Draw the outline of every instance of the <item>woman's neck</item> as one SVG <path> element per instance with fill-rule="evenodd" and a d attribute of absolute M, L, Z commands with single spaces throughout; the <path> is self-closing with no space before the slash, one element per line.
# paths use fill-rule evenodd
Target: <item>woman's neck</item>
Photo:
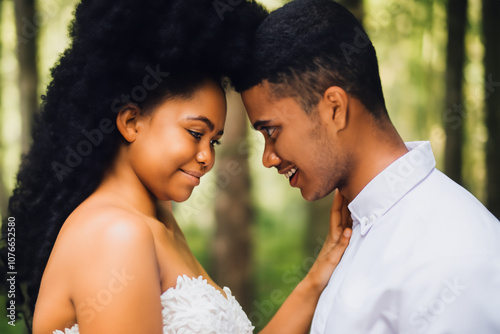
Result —
<path fill-rule="evenodd" d="M 153 194 L 149 191 L 139 179 L 134 171 L 126 159 L 123 159 L 123 155 L 119 153 L 112 166 L 106 173 L 96 192 L 112 196 L 118 200 L 125 206 L 140 212 L 147 216 L 156 218 L 157 212 L 157 200 Z"/>

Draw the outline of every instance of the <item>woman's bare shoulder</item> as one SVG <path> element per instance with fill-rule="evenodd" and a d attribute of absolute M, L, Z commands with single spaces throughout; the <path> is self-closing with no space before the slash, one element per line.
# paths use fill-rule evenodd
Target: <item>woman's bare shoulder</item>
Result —
<path fill-rule="evenodd" d="M 153 234 L 143 215 L 119 206 L 108 203 L 87 203 L 83 202 L 68 218 L 61 229 L 53 250 L 53 256 L 65 264 L 65 268 L 71 270 L 72 266 L 79 275 L 82 262 L 98 268 L 100 263 L 109 263 L 116 262 L 120 256 L 134 255 L 132 250 L 141 249 L 146 252 L 150 252 L 151 256 L 155 256 Z"/>
<path fill-rule="evenodd" d="M 92 236 L 92 243 L 100 240 L 107 241 L 119 240 L 123 238 L 139 238 L 151 234 L 151 230 L 146 222 L 147 220 L 144 215 L 120 205 L 109 202 L 92 201 L 83 203 L 68 217 L 61 230 L 61 234 L 65 237 L 71 238 L 75 237 L 81 240 L 83 236 Z"/>
<path fill-rule="evenodd" d="M 40 291 L 39 302 L 43 309 L 53 309 L 70 303 L 77 306 L 72 314 L 61 316 L 61 324 L 74 319 L 78 319 L 79 324 L 85 327 L 103 317 L 115 316 L 114 312 L 126 314 L 139 311 L 133 307 L 142 296 L 141 287 L 151 287 L 144 292 L 152 302 L 160 293 L 160 281 L 153 234 L 141 215 L 122 207 L 97 202 L 95 203 L 84 203 L 73 212 L 64 224 L 58 236 L 45 270 Z M 107 290 L 121 292 L 113 295 L 113 303 L 107 305 L 108 312 L 90 312 L 87 306 L 88 298 L 95 298 Z M 157 306 L 153 311 L 158 313 Z"/>

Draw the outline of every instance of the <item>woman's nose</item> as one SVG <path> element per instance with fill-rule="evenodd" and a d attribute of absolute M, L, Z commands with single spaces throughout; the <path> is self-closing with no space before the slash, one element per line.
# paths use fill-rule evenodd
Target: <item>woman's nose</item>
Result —
<path fill-rule="evenodd" d="M 214 163 L 215 156 L 214 158 L 215 153 L 213 149 L 210 144 L 208 145 L 204 145 L 202 149 L 197 153 L 196 158 L 197 162 L 198 162 L 203 165 L 206 169 L 209 169 L 207 171 L 212 168 L 212 167 Z"/>

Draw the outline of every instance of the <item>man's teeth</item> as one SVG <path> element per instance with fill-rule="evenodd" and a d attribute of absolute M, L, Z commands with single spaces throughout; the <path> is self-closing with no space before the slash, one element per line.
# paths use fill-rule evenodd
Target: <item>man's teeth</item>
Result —
<path fill-rule="evenodd" d="M 289 172 L 284 175 L 289 179 L 295 174 L 297 170 L 296 168 L 292 168 Z"/>

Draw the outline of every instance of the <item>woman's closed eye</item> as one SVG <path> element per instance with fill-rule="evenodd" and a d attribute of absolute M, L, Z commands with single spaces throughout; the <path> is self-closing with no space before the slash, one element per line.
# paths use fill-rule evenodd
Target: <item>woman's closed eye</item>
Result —
<path fill-rule="evenodd" d="M 204 134 L 196 131 L 190 130 L 187 131 L 197 140 L 201 140 Z M 221 144 L 220 140 L 215 140 L 215 139 L 210 141 L 210 145 L 213 146 L 219 145 Z"/>
<path fill-rule="evenodd" d="M 195 131 L 191 130 L 187 130 L 195 139 L 199 140 L 203 137 L 203 133 L 202 133 Z"/>

